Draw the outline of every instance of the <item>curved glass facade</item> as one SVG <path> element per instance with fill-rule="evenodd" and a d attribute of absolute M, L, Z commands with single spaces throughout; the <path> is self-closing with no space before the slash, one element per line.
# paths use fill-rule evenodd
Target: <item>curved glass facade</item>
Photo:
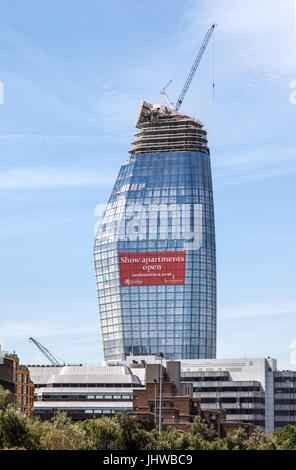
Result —
<path fill-rule="evenodd" d="M 208 150 L 204 152 L 185 151 L 135 154 L 130 160 L 122 165 L 103 217 L 99 225 L 95 241 L 94 254 L 101 327 L 105 359 L 124 359 L 129 355 L 157 355 L 160 351 L 168 359 L 216 358 L 216 271 L 214 214 L 210 156 Z"/>
<path fill-rule="evenodd" d="M 200 121 L 164 107 L 143 102 L 136 123 L 138 129 L 129 160 L 122 165 L 107 206 L 96 235 L 94 251 L 96 276 L 103 343 L 105 359 L 124 359 L 129 355 L 156 355 L 162 352 L 166 359 L 194 359 L 216 358 L 216 274 L 214 213 L 210 155 L 207 143 L 207 133 Z"/>

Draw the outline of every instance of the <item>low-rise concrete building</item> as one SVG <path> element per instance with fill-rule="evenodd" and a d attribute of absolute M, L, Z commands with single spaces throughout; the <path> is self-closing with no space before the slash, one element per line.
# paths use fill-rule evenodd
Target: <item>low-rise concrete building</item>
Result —
<path fill-rule="evenodd" d="M 232 421 L 241 421 L 251 423 L 262 428 L 269 433 L 274 430 L 274 373 L 276 370 L 276 360 L 269 358 L 250 359 L 229 359 L 199 360 L 182 361 L 182 380 L 192 382 L 193 384 L 193 396 L 200 398 L 202 408 L 215 409 L 224 409 L 226 413 L 226 419 Z"/>
<path fill-rule="evenodd" d="M 193 397 L 201 399 L 201 409 L 217 410 L 222 408 L 226 413 L 226 421 L 232 422 L 239 421 L 253 424 L 260 427 L 268 433 L 282 428 L 289 424 L 296 424 L 296 371 L 278 371 L 276 359 L 268 357 L 264 358 L 206 359 L 181 360 L 181 381 L 193 383 Z M 144 384 L 144 373 L 143 362 L 150 363 L 160 363 L 160 358 L 156 356 L 130 356 L 124 363 L 129 366 Z M 117 364 L 109 360 L 109 364 Z"/>
<path fill-rule="evenodd" d="M 274 425 L 276 431 L 284 427 L 289 424 L 296 425 L 296 371 L 291 371 L 276 371 L 274 374 Z"/>
<path fill-rule="evenodd" d="M 201 410 L 224 410 L 227 423 L 242 422 L 259 426 L 268 433 L 282 428 L 288 424 L 296 424 L 296 371 L 277 371 L 277 360 L 268 358 L 258 358 L 181 360 L 181 382 L 192 383 L 193 399 L 200 399 Z M 124 411 L 131 413 L 133 408 L 132 391 L 145 386 L 145 364 L 160 364 L 161 360 L 156 356 L 129 356 L 126 361 L 109 361 L 102 366 L 28 366 L 35 386 L 35 414 L 47 419 L 59 411 L 65 410 L 73 419 L 83 419 L 105 415 L 111 415 Z"/>
<path fill-rule="evenodd" d="M 74 420 L 81 420 L 104 415 L 114 415 L 115 413 L 132 412 L 132 390 L 143 385 L 137 376 L 133 374 L 129 368 L 123 365 L 115 366 L 79 366 L 29 366 L 30 372 L 35 385 L 35 415 L 39 416 L 43 419 L 48 419 L 54 416 L 58 411 L 66 411 L 69 416 Z"/>

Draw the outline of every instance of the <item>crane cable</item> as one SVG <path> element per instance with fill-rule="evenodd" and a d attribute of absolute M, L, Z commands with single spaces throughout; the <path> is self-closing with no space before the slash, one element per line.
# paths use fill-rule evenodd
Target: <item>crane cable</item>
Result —
<path fill-rule="evenodd" d="M 195 54 L 199 47 L 199 54 L 196 58 L 180 95 L 175 108 L 178 111 L 183 101 L 184 97 L 187 92 L 191 82 L 194 75 L 207 46 L 212 34 L 213 34 L 215 40 L 215 28 L 217 25 L 213 23 L 211 27 L 206 34 L 201 44 L 201 46 L 197 46 L 194 51 L 177 71 L 169 82 L 165 86 L 160 93 L 165 97 L 169 104 L 169 105 L 173 105 L 174 103 L 170 101 L 165 91 L 168 87 L 175 79 L 176 77 L 185 66 L 191 58 L 193 54 Z M 215 43 L 214 41 L 213 52 L 213 103 L 215 100 Z"/>
<path fill-rule="evenodd" d="M 197 45 L 193 52 L 190 54 L 184 62 L 179 68 L 172 78 L 165 86 L 163 89 L 165 91 L 168 86 L 173 82 L 187 64 L 192 58 L 193 57 L 195 57 L 197 51 L 201 46 L 202 42 L 198 45 Z"/>
<path fill-rule="evenodd" d="M 215 103 L 215 91 L 216 69 L 216 52 L 215 35 L 215 30 L 213 33 L 213 103 Z"/>

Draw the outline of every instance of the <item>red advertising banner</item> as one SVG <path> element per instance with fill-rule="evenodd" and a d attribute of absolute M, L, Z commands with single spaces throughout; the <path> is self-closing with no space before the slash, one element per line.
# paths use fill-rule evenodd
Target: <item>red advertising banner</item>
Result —
<path fill-rule="evenodd" d="M 185 284 L 185 272 L 186 252 L 182 251 L 176 252 L 160 252 L 138 253 L 120 253 L 119 258 L 120 268 L 121 286 L 159 285 L 170 285 Z"/>

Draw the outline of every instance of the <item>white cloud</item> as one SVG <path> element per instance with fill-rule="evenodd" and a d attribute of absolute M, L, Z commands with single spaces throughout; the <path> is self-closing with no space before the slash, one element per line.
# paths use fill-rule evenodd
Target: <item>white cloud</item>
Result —
<path fill-rule="evenodd" d="M 7 170 L 0 172 L 0 190 L 13 189 L 36 189 L 49 188 L 57 186 L 75 186 L 99 184 L 105 186 L 114 183 L 114 175 L 104 174 L 97 171 L 60 170 L 52 168 L 40 169 L 24 169 L 19 169 Z"/>
<path fill-rule="evenodd" d="M 32 149 L 32 146 L 37 147 L 42 149 L 46 145 L 54 145 L 58 148 L 63 148 L 67 144 L 72 144 L 79 145 L 88 146 L 92 148 L 96 148 L 101 143 L 103 139 L 103 135 L 95 135 L 61 134 L 0 134 L 0 144 L 7 146 L 9 145 L 15 147 L 19 145 Z"/>
<path fill-rule="evenodd" d="M 234 64 L 236 68 L 255 68 L 259 66 L 276 68 L 281 71 L 282 67 L 294 70 L 296 57 L 295 50 L 295 2 L 291 0 L 249 0 L 244 2 L 235 0 L 210 0 L 206 2 L 194 1 L 191 8 L 185 15 L 186 36 L 196 37 L 196 31 L 203 31 L 208 23 L 212 21 L 218 23 L 217 36 L 217 47 L 223 54 L 224 70 L 231 70 Z M 231 61 L 224 59 L 232 57 Z"/>
<path fill-rule="evenodd" d="M 35 346 L 29 342 L 29 337 L 34 337 L 48 348 L 56 355 L 67 361 L 79 363 L 86 361 L 92 362 L 100 359 L 99 349 L 100 343 L 100 328 L 96 302 L 78 298 L 72 299 L 56 299 L 48 298 L 28 300 L 24 298 L 20 301 L 16 299 L 6 300 L 2 298 L 0 304 L 0 311 L 4 312 L 1 319 L 0 342 L 6 350 L 12 351 L 16 350 L 23 363 L 44 363 L 45 359 Z M 25 322 L 23 312 L 28 312 Z"/>
<path fill-rule="evenodd" d="M 295 11 L 295 0 L 249 0 L 245 2 L 234 0 L 209 0 L 205 2 L 194 0 L 185 14 L 179 36 L 181 45 L 191 44 L 193 48 L 213 22 L 218 24 L 215 36 L 216 60 L 216 98 L 214 104 L 212 96 L 212 59 L 214 40 L 210 43 L 184 105 L 184 111 L 201 119 L 208 131 L 209 145 L 211 149 L 215 187 L 221 187 L 248 182 L 254 180 L 269 178 L 295 172 L 295 136 L 294 127 L 296 107 L 289 102 L 291 80 L 295 79 L 296 62 Z"/>
<path fill-rule="evenodd" d="M 81 126 L 87 124 L 88 128 L 100 129 L 112 126 L 114 132 L 114 125 L 124 129 L 131 119 L 125 119 L 129 110 L 133 109 L 135 101 L 127 95 L 109 86 L 105 87 L 98 96 L 88 95 L 88 88 L 76 84 L 74 79 L 68 79 L 60 73 L 55 58 L 49 56 L 41 49 L 23 35 L 4 24 L 0 24 L 0 40 L 11 48 L 15 55 L 19 55 L 21 59 L 31 63 L 31 67 L 37 67 L 38 73 L 43 74 L 44 78 L 42 82 L 38 81 L 32 72 L 28 79 L 25 74 L 17 74 L 5 69 L 5 80 L 13 95 L 19 98 L 25 106 L 33 108 L 35 113 L 39 112 L 55 113 L 56 118 L 66 122 L 71 119 L 73 128 L 75 123 Z"/>
<path fill-rule="evenodd" d="M 296 302 L 287 303 L 283 301 L 282 303 L 273 302 L 271 306 L 266 303 L 260 305 L 260 301 L 255 304 L 250 304 L 236 305 L 228 308 L 226 307 L 221 311 L 220 320 L 236 319 L 263 316 L 279 315 L 296 314 Z"/>
<path fill-rule="evenodd" d="M 94 104 L 93 109 L 94 114 L 99 122 L 105 127 L 112 129 L 112 132 L 121 132 L 125 135 L 128 135 L 131 139 L 133 128 L 133 124 L 136 119 L 136 115 L 141 101 L 134 96 L 130 96 L 129 94 L 118 91 L 119 90 L 114 87 L 107 89 L 101 89 L 99 93 L 93 99 Z"/>
<path fill-rule="evenodd" d="M 254 165 L 261 164 L 265 164 L 267 159 L 269 163 L 281 163 L 287 160 L 295 160 L 295 150 L 290 148 L 282 155 L 282 146 L 274 147 L 276 146 L 266 146 L 264 152 L 255 148 L 254 148 L 248 152 L 241 152 L 238 159 L 237 154 L 233 154 L 232 150 L 230 154 L 228 154 L 226 158 L 216 159 L 212 166 L 213 168 L 218 169 L 233 167 L 235 168 L 238 167 L 249 166 L 250 164 Z"/>
<path fill-rule="evenodd" d="M 28 59 L 37 60 L 44 60 L 44 54 L 37 48 L 28 42 L 26 38 L 21 34 L 15 31 L 6 25 L 0 23 L 0 37 L 3 43 L 5 42 L 15 50 L 19 52 Z"/>
<path fill-rule="evenodd" d="M 295 150 L 291 147 L 287 147 L 284 152 L 282 146 L 260 146 L 255 146 L 247 152 L 244 151 L 238 152 L 235 147 L 235 152 L 231 149 L 218 154 L 214 159 L 212 164 L 216 188 L 227 187 L 225 186 L 240 184 L 288 174 L 295 173 L 296 169 L 295 160 Z"/>
<path fill-rule="evenodd" d="M 94 329 L 93 325 L 89 326 L 79 325 L 75 328 L 64 325 L 59 325 L 57 320 L 54 327 L 52 324 L 40 324 L 32 323 L 28 321 L 24 323 L 20 321 L 16 321 L 14 322 L 10 322 L 2 325 L 1 329 L 2 331 L 2 335 L 8 338 L 20 337 L 23 338 L 28 338 L 31 336 L 41 337 L 54 336 L 70 336 L 90 333 L 94 333 Z M 99 333 L 99 325 L 97 325 L 98 335 Z"/>

